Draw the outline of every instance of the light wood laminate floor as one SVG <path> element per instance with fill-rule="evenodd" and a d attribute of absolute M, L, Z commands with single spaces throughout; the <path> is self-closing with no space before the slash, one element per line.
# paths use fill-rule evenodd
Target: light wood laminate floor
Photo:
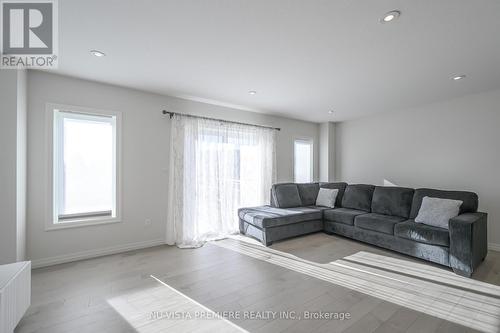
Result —
<path fill-rule="evenodd" d="M 179 249 L 175 247 L 163 246 L 34 270 L 32 277 L 32 304 L 15 332 L 257 332 L 468 332 L 481 331 L 500 332 L 494 324 L 500 322 L 500 253 L 491 251 L 483 264 L 470 280 L 456 277 L 450 270 L 349 239 L 319 233 L 276 243 L 269 250 L 261 246 L 242 243 L 238 240 L 228 240 L 208 244 L 198 249 Z M 303 318 L 306 312 L 311 315 L 333 314 L 336 318 L 312 320 Z M 350 318 L 342 320 L 338 316 L 349 314 Z M 473 312 L 462 313 L 468 306 Z"/>

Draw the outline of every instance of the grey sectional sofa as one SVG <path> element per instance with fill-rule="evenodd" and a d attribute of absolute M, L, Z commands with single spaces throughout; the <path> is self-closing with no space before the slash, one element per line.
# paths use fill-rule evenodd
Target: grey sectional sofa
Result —
<path fill-rule="evenodd" d="M 459 275 L 470 276 L 474 270 L 484 259 L 487 253 L 487 213 L 478 212 L 478 198 L 475 193 L 463 191 L 445 191 L 425 188 L 417 189 L 398 187 L 384 187 L 361 184 L 349 185 L 338 181 L 338 183 L 316 183 L 298 184 L 292 183 L 274 184 L 271 190 L 271 205 L 239 209 L 240 232 L 257 239 L 267 246 L 278 240 L 320 231 L 332 234 L 337 234 L 450 267 Z M 450 220 L 448 230 L 414 222 L 424 196 L 461 200 L 460 215 Z M 334 209 L 315 206 L 316 197 L 321 187 L 339 189 Z"/>

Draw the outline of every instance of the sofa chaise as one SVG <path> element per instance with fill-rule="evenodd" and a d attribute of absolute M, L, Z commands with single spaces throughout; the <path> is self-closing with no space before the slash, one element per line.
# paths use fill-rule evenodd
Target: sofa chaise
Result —
<path fill-rule="evenodd" d="M 340 235 L 450 267 L 458 274 L 469 277 L 487 255 L 487 213 L 478 212 L 478 197 L 475 193 L 463 191 L 447 191 L 424 188 L 416 189 L 400 187 L 387 187 L 359 184 L 348 185 L 342 182 L 335 183 L 308 183 L 304 184 L 288 183 L 276 184 L 271 187 L 271 205 L 238 209 L 240 232 L 258 240 L 267 246 L 276 241 L 320 231 Z M 425 196 L 437 198 L 460 200 L 463 202 L 458 216 L 449 220 L 449 229 L 441 228 L 414 222 Z M 334 208 L 315 206 L 316 198 L 320 188 L 339 189 Z"/>

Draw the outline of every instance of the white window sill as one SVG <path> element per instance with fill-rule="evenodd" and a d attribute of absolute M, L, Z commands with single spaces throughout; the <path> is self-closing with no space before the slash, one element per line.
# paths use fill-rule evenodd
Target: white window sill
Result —
<path fill-rule="evenodd" d="M 101 217 L 97 218 L 90 218 L 67 220 L 63 222 L 54 222 L 50 225 L 46 226 L 45 231 L 50 231 L 63 229 L 84 227 L 100 225 L 107 224 L 120 223 L 121 219 L 117 217 L 111 218 L 113 217 Z"/>

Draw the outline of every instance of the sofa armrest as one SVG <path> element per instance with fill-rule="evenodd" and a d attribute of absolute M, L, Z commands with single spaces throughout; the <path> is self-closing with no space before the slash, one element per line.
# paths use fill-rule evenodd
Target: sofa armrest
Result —
<path fill-rule="evenodd" d="M 270 206 L 273 207 L 277 207 L 277 203 L 276 203 L 273 189 L 272 187 L 270 190 Z"/>
<path fill-rule="evenodd" d="M 487 242 L 487 213 L 479 212 L 474 213 L 465 213 L 449 220 L 450 244 L 450 265 L 456 274 L 469 277 L 477 266 L 479 265 L 486 256 L 488 247 Z"/>

